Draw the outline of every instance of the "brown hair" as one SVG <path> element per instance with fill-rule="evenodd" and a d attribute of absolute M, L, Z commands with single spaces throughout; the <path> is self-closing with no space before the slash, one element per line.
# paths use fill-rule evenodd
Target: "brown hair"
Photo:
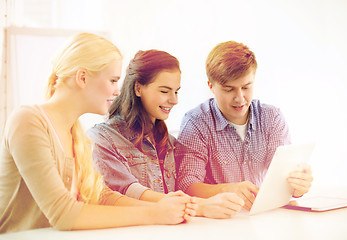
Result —
<path fill-rule="evenodd" d="M 228 41 L 219 44 L 212 49 L 207 58 L 206 63 L 206 73 L 208 78 L 211 83 L 217 82 L 223 85 L 228 81 L 237 79 L 246 75 L 250 70 L 255 72 L 257 68 L 257 64 L 254 53 L 244 44 L 233 41 Z"/>
<path fill-rule="evenodd" d="M 179 61 L 173 56 L 166 52 L 157 50 L 149 50 L 145 51 L 138 51 L 127 67 L 126 75 L 119 95 L 115 100 L 109 109 L 109 119 L 117 115 L 122 115 L 128 127 L 138 133 L 135 145 L 140 151 L 149 154 L 142 149 L 142 144 L 143 138 L 147 135 L 153 134 L 159 159 L 164 159 L 167 151 L 168 135 L 168 131 L 165 122 L 157 119 L 154 126 L 153 125 L 145 109 L 142 104 L 140 97 L 136 96 L 135 91 L 135 82 L 145 86 L 153 82 L 158 73 L 167 70 L 180 70 Z"/>

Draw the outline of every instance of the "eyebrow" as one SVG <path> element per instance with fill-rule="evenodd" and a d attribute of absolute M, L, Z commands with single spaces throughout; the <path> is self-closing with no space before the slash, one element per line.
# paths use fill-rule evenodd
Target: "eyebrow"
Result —
<path fill-rule="evenodd" d="M 174 90 L 170 87 L 166 86 L 159 86 L 159 88 L 165 88 L 169 90 Z M 177 91 L 182 87 L 180 87 L 175 91 Z"/>
<path fill-rule="evenodd" d="M 222 87 L 228 88 L 232 88 L 236 86 L 222 85 Z M 255 82 L 248 82 L 248 83 L 242 86 L 243 87 L 253 84 Z"/>

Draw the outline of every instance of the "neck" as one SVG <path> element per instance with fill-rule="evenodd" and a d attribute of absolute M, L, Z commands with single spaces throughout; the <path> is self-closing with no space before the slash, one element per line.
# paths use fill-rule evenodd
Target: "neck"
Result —
<path fill-rule="evenodd" d="M 73 125 L 78 119 L 78 118 L 83 114 L 78 111 L 78 106 L 74 105 L 74 100 L 67 98 L 62 98 L 52 97 L 49 101 L 42 105 L 45 110 L 46 111 L 55 127 L 61 131 L 66 132 L 70 132 Z"/>

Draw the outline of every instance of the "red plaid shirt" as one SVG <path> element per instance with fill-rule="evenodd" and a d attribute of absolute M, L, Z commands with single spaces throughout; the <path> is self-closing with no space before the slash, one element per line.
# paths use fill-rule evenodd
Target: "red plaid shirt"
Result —
<path fill-rule="evenodd" d="M 190 111 L 184 116 L 176 144 L 175 155 L 175 160 L 177 165 L 178 173 L 176 188 L 185 191 L 191 184 L 199 182 L 214 184 L 238 182 L 247 180 L 259 186 L 260 186 L 275 152 L 276 148 L 281 145 L 290 144 L 290 136 L 288 126 L 280 110 L 273 106 L 260 103 L 259 100 L 253 100 L 250 109 L 250 117 L 247 126 L 247 133 L 244 141 L 242 141 L 235 128 L 224 118 L 217 105 L 215 100 L 212 98 Z"/>

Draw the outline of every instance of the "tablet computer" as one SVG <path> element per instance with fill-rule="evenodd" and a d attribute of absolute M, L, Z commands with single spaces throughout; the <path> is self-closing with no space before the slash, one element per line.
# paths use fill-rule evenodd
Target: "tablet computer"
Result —
<path fill-rule="evenodd" d="M 297 168 L 298 164 L 308 162 L 314 148 L 314 143 L 306 143 L 304 144 L 288 145 L 280 146 L 277 148 L 271 163 L 266 174 L 262 184 L 257 195 L 250 211 L 250 215 L 252 215 L 269 210 L 287 205 L 292 197 L 292 190 L 290 186 L 287 182 L 287 178 L 290 172 L 295 171 Z"/>
<path fill-rule="evenodd" d="M 345 208 L 347 207 L 347 198 L 334 197 L 326 196 L 316 196 L 312 197 L 302 198 L 290 201 L 289 204 L 284 206 L 284 208 L 298 210 L 306 211 L 319 212 L 328 211 L 336 209 Z"/>

